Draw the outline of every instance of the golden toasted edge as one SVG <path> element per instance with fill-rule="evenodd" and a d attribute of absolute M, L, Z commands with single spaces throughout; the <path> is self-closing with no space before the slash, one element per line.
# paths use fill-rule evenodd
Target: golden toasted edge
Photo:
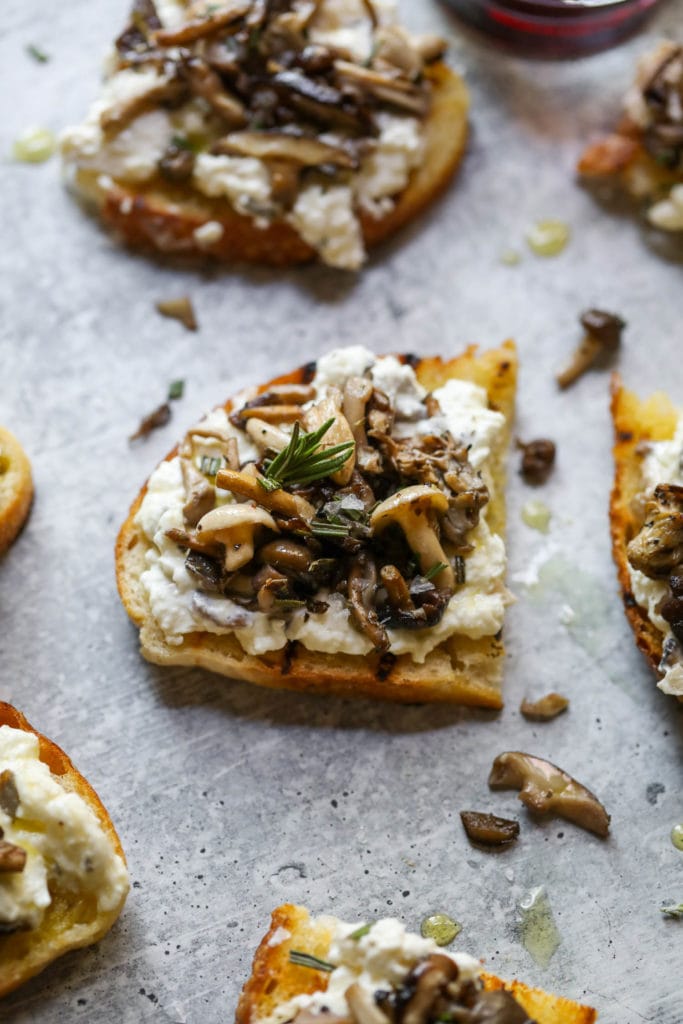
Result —
<path fill-rule="evenodd" d="M 613 554 L 626 615 L 631 626 L 638 646 L 659 677 L 658 667 L 662 656 L 662 634 L 651 622 L 646 611 L 637 604 L 632 594 L 627 549 L 628 542 L 638 533 L 640 526 L 633 513 L 633 499 L 642 491 L 641 458 L 638 447 L 644 443 L 671 439 L 675 432 L 678 413 L 665 394 L 658 393 L 643 401 L 636 394 L 624 388 L 620 376 L 613 374 L 611 390 L 611 410 L 614 429 L 614 455 L 615 473 L 610 502 L 610 524 Z"/>
<path fill-rule="evenodd" d="M 327 984 L 327 975 L 289 963 L 289 952 L 292 947 L 325 959 L 332 936 L 332 925 L 329 918 L 311 919 L 306 908 L 286 903 L 272 912 L 270 928 L 255 952 L 251 976 L 244 985 L 238 1004 L 235 1018 L 236 1024 L 254 1024 L 266 1017 L 278 1006 L 296 995 L 324 990 Z M 486 989 L 504 988 L 509 990 L 538 1024 L 592 1024 L 598 1017 L 593 1009 L 525 985 L 518 981 L 506 982 L 485 972 L 482 976 Z"/>
<path fill-rule="evenodd" d="M 8 460 L 8 468 L 0 474 L 0 556 L 6 551 L 16 538 L 28 517 L 33 497 L 33 483 L 30 462 L 16 437 L 6 428 L 0 427 L 0 457 L 4 455 Z"/>
<path fill-rule="evenodd" d="M 264 229 L 257 227 L 253 219 L 236 213 L 225 200 L 212 200 L 186 188 L 154 184 L 136 188 L 119 183 L 105 191 L 98 183 L 99 175 L 77 170 L 73 184 L 83 197 L 97 206 L 103 219 L 132 247 L 205 259 L 211 257 L 223 262 L 242 262 L 287 266 L 309 261 L 317 257 L 315 252 L 285 221 L 274 222 Z M 368 246 L 373 246 L 396 232 L 441 193 L 459 165 L 466 145 L 469 96 L 463 79 L 444 64 L 438 63 L 426 71 L 434 86 L 432 109 L 425 123 L 425 157 L 391 212 L 379 220 L 364 214 L 361 218 L 364 237 Z M 194 231 L 209 221 L 218 222 L 223 228 L 222 238 L 212 243 L 198 243 Z"/>
<path fill-rule="evenodd" d="M 13 955 L 14 935 L 0 937 L 0 998 L 39 973 L 57 958 L 71 951 L 97 942 L 109 931 L 122 911 L 126 896 L 125 892 L 118 905 L 108 913 L 99 912 L 95 920 L 87 924 L 76 921 L 65 932 L 60 934 L 58 915 L 62 912 L 53 905 L 48 909 L 41 927 L 34 932 L 16 934 L 21 936 L 22 956 Z M 77 793 L 92 809 L 117 852 L 125 862 L 125 856 L 120 840 L 108 813 L 94 789 L 77 769 L 67 755 L 53 742 L 33 728 L 23 714 L 7 703 L 0 701 L 0 725 L 33 733 L 39 740 L 40 758 L 68 791 Z M 69 910 L 73 905 L 73 900 L 69 899 Z"/>
<path fill-rule="evenodd" d="M 477 641 L 457 635 L 435 649 L 420 666 L 408 656 L 357 656 L 311 652 L 298 643 L 259 657 L 246 654 L 235 637 L 198 633 L 188 634 L 181 645 L 169 645 L 149 614 L 147 599 L 140 584 L 148 543 L 135 524 L 135 517 L 146 491 L 146 484 L 135 500 L 117 538 L 115 557 L 117 582 L 121 599 L 131 619 L 140 629 L 141 652 L 146 659 L 160 665 L 195 666 L 271 688 L 348 697 L 364 697 L 410 703 L 420 701 L 457 703 L 496 709 L 502 707 L 501 682 L 504 647 L 499 638 L 483 638 Z M 513 341 L 507 341 L 497 349 L 478 354 L 473 346 L 460 356 L 445 362 L 439 357 L 412 361 L 420 382 L 430 391 L 452 377 L 470 380 L 486 389 L 491 405 L 504 414 L 507 428 L 492 465 L 496 483 L 496 495 L 489 517 L 492 527 L 503 535 L 505 522 L 504 487 L 504 463 L 513 419 L 518 357 Z M 276 383 L 302 381 L 305 367 L 258 387 L 259 393 Z M 170 459 L 177 453 L 175 448 L 165 458 Z M 228 412 L 232 406 L 230 400 L 224 406 Z"/>

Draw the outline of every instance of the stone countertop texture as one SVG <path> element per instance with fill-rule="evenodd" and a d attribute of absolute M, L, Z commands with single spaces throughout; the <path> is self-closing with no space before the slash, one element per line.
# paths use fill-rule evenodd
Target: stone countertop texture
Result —
<path fill-rule="evenodd" d="M 1 57 L 2 244 L 0 248 L 0 420 L 19 435 L 33 462 L 37 497 L 27 528 L 0 566 L 0 693 L 70 754 L 109 806 L 128 855 L 133 886 L 122 920 L 98 947 L 68 956 L 2 1004 L 5 1022 L 229 1022 L 272 907 L 288 900 L 355 921 L 395 914 L 415 930 L 429 912 L 444 911 L 463 924 L 457 946 L 485 958 L 489 969 L 598 1006 L 603 1024 L 681 1024 L 683 923 L 662 918 L 660 904 L 683 901 L 683 856 L 669 841 L 671 827 L 682 820 L 683 707 L 660 693 L 635 648 L 617 596 L 606 510 L 612 472 L 607 371 L 592 372 L 566 393 L 558 394 L 552 375 L 578 338 L 578 311 L 593 305 L 617 311 L 629 322 L 618 368 L 643 393 L 665 386 L 683 402 L 681 267 L 653 254 L 635 220 L 605 211 L 574 183 L 573 168 L 583 143 L 611 124 L 637 57 L 664 33 L 680 31 L 683 1 L 665 3 L 646 31 L 618 49 L 577 62 L 535 63 L 504 55 L 464 33 L 436 2 L 403 1 L 410 26 L 445 31 L 453 41 L 452 62 L 467 75 L 473 99 L 471 145 L 457 182 L 425 217 L 375 254 L 359 279 L 315 267 L 284 273 L 261 269 L 204 272 L 156 263 L 121 250 L 62 189 L 57 159 L 40 166 L 14 164 L 7 155 L 17 134 L 34 122 L 56 130 L 79 120 L 96 93 L 102 57 L 125 19 L 124 0 L 4 0 Z M 551 436 L 558 442 L 558 468 L 542 492 L 528 490 L 511 465 L 509 495 L 510 584 L 519 599 L 507 616 L 505 710 L 499 714 L 291 696 L 191 670 L 160 670 L 143 662 L 115 589 L 112 552 L 117 529 L 143 480 L 190 423 L 245 383 L 270 378 L 337 345 L 360 342 L 378 351 L 455 354 L 469 341 L 490 345 L 515 336 L 522 356 L 517 431 L 522 438 Z M 486 782 L 492 759 L 503 749 L 524 749 L 559 763 L 598 793 L 612 815 L 612 836 L 605 842 L 559 820 L 534 825 L 512 792 L 490 794 Z M 546 968 L 535 962 L 521 942 L 518 903 L 539 884 L 545 886 L 562 942 Z M 487 854 L 467 844 L 457 813 L 465 807 L 520 817 L 522 839 L 508 851 Z M 546 216 L 569 222 L 572 242 L 556 259 L 539 259 L 525 247 L 524 230 Z M 170 424 L 133 448 L 126 438 L 177 377 L 187 382 Z M 528 724 L 518 712 L 520 700 L 554 688 L 571 698 L 569 713 L 546 725 Z M 154 300 L 190 294 L 201 326 L 197 335 L 155 314 Z M 553 511 L 545 537 L 522 524 L 520 510 L 529 497 L 541 497 Z M 517 267 L 503 265 L 500 253 L 512 247 L 523 256 Z M 39 66 L 25 52 L 31 42 L 51 55 Z"/>

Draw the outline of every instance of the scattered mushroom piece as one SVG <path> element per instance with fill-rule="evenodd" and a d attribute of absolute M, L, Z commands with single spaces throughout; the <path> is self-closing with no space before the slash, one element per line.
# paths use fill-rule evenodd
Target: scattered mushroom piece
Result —
<path fill-rule="evenodd" d="M 345 998 L 355 1024 L 390 1024 L 389 1017 L 379 1008 L 370 992 L 358 983 L 354 983 L 345 991 Z"/>
<path fill-rule="evenodd" d="M 188 572 L 197 582 L 202 590 L 214 592 L 222 592 L 227 581 L 227 575 L 224 567 L 218 559 L 212 557 L 204 552 L 189 550 L 185 560 L 185 567 Z"/>
<path fill-rule="evenodd" d="M 518 839 L 520 830 L 519 823 L 513 819 L 507 819 L 488 813 L 469 811 L 461 811 L 460 816 L 465 830 L 469 839 L 474 842 L 488 846 L 502 846 L 511 844 Z"/>
<path fill-rule="evenodd" d="M 165 426 L 169 421 L 172 414 L 170 404 L 164 403 L 151 413 L 142 419 L 137 429 L 129 438 L 131 442 L 141 438 L 145 438 L 154 430 Z"/>
<path fill-rule="evenodd" d="M 371 97 L 422 117 L 426 112 L 428 103 L 428 95 L 410 81 L 401 77 L 391 76 L 345 60 L 336 60 L 334 66 L 337 76 L 341 81 L 359 87 Z"/>
<path fill-rule="evenodd" d="M 399 525 L 410 548 L 418 557 L 422 573 L 430 573 L 439 563 L 444 566 L 433 576 L 433 581 L 440 590 L 446 589 L 451 590 L 455 588 L 455 575 L 437 536 L 435 518 L 437 514 L 444 515 L 448 509 L 448 499 L 444 493 L 436 488 L 423 485 L 416 485 L 402 489 L 378 505 L 371 515 L 370 524 L 373 534 L 378 534 L 391 524 Z"/>
<path fill-rule="evenodd" d="M 425 62 L 430 63 L 440 59 L 445 53 L 448 47 L 447 41 L 441 36 L 430 33 L 425 33 L 414 37 L 414 44 L 420 55 Z"/>
<path fill-rule="evenodd" d="M 358 168 L 358 158 L 349 150 L 322 141 L 317 138 L 301 134 L 295 134 L 275 129 L 263 131 L 246 131 L 234 132 L 217 141 L 212 147 L 211 153 L 252 157 L 262 160 L 286 160 L 302 166 L 319 166 L 325 164 L 351 169 Z"/>
<path fill-rule="evenodd" d="M 152 37 L 155 44 L 164 47 L 181 46 L 211 34 L 231 24 L 248 13 L 251 6 L 250 0 L 224 0 L 220 4 L 201 1 L 191 5 L 188 10 L 188 20 L 178 28 L 157 30 Z"/>
<path fill-rule="evenodd" d="M 386 25 L 379 28 L 375 35 L 375 48 L 372 62 L 374 66 L 381 66 L 385 63 L 398 69 L 402 72 L 411 80 L 416 79 L 422 70 L 423 58 L 417 49 L 411 36 L 399 25 Z"/>
<path fill-rule="evenodd" d="M 460 968 L 452 958 L 441 953 L 434 953 L 418 964 L 410 973 L 405 983 L 405 989 L 412 993 L 402 1007 L 401 1024 L 424 1024 L 433 1019 L 433 1012 L 442 999 L 447 998 L 449 984 L 457 980 Z"/>
<path fill-rule="evenodd" d="M 240 421 L 245 421 L 251 418 L 257 418 L 270 423 L 290 423 L 302 420 L 304 413 L 299 405 L 283 405 L 272 405 L 274 406 L 262 405 L 243 408 L 238 414 Z"/>
<path fill-rule="evenodd" d="M 669 625 L 672 632 L 680 644 L 683 644 L 683 575 L 674 572 L 669 579 L 669 585 L 671 593 L 659 606 L 657 610 L 662 617 Z"/>
<path fill-rule="evenodd" d="M 155 305 L 158 312 L 162 315 L 166 317 L 178 320 L 188 331 L 197 331 L 198 325 L 191 300 L 188 296 L 183 296 L 178 298 L 157 301 Z"/>
<path fill-rule="evenodd" d="M 259 552 L 260 557 L 264 562 L 285 573 L 292 572 L 296 574 L 303 574 L 309 571 L 313 560 L 313 556 L 310 550 L 303 544 L 285 538 L 271 541 L 264 545 Z"/>
<path fill-rule="evenodd" d="M 539 439 L 526 443 L 517 440 L 517 447 L 523 451 L 520 472 L 527 484 L 540 485 L 546 482 L 554 466 L 556 454 L 556 446 L 553 441 L 546 439 Z"/>
<path fill-rule="evenodd" d="M 20 801 L 19 795 L 14 774 L 8 768 L 0 773 L 0 808 L 13 820 L 16 816 Z"/>
<path fill-rule="evenodd" d="M 604 838 L 609 832 L 610 817 L 602 804 L 592 792 L 554 764 L 536 756 L 521 752 L 504 752 L 495 758 L 488 782 L 491 789 L 519 789 L 519 799 L 532 812 L 540 814 L 556 814 Z"/>
<path fill-rule="evenodd" d="M 389 602 L 392 607 L 398 610 L 410 612 L 414 610 L 414 605 L 406 582 L 399 570 L 394 565 L 385 565 L 380 571 L 380 575 L 381 581 L 387 592 Z"/>
<path fill-rule="evenodd" d="M 525 718 L 535 721 L 548 721 L 556 717 L 563 712 L 569 707 L 569 700 L 563 696 L 555 692 L 551 692 L 538 699 L 535 701 L 523 700 L 520 706 L 520 711 Z"/>
<path fill-rule="evenodd" d="M 361 553 L 354 561 L 348 575 L 348 597 L 350 610 L 354 620 L 362 632 L 372 641 L 374 649 L 379 652 L 386 652 L 390 645 L 389 639 L 385 629 L 380 623 L 373 605 L 377 584 L 377 574 L 375 565 L 371 558 L 365 553 Z"/>
<path fill-rule="evenodd" d="M 196 57 L 191 57 L 181 65 L 181 71 L 193 94 L 206 101 L 210 106 L 229 126 L 237 128 L 246 124 L 247 119 L 244 105 L 238 98 L 228 93 L 220 76 L 203 59 Z"/>
<path fill-rule="evenodd" d="M 236 629 L 248 626 L 253 619 L 252 613 L 237 606 L 231 601 L 221 596 L 208 594 L 201 591 L 195 591 L 192 596 L 192 609 L 215 624 L 224 628 Z"/>
<path fill-rule="evenodd" d="M 290 493 L 282 489 L 270 491 L 260 485 L 258 472 L 254 469 L 252 474 L 246 471 L 237 472 L 230 470 L 220 470 L 216 477 L 216 485 L 234 494 L 251 500 L 265 508 L 280 514 L 309 521 L 315 516 L 315 508 L 302 496 Z"/>
<path fill-rule="evenodd" d="M 273 424 L 259 417 L 249 417 L 245 424 L 246 433 L 262 451 L 268 450 L 279 451 L 286 447 L 289 442 L 289 435 Z"/>
<path fill-rule="evenodd" d="M 0 839 L 0 874 L 7 873 L 22 873 L 26 864 L 27 856 L 26 851 L 22 848 L 11 843 Z"/>
<path fill-rule="evenodd" d="M 620 347 L 622 333 L 626 323 L 617 315 L 592 308 L 581 315 L 580 322 L 586 333 L 574 353 L 570 363 L 556 376 L 558 384 L 563 390 L 577 379 L 602 356 L 610 356 Z"/>
<path fill-rule="evenodd" d="M 204 474 L 198 471 L 190 459 L 182 458 L 180 462 L 184 485 L 186 490 L 187 500 L 183 508 L 183 517 L 187 526 L 195 527 L 201 518 L 214 507 L 216 498 L 215 489 L 209 482 Z"/>
<path fill-rule="evenodd" d="M 305 116 L 324 125 L 335 124 L 351 131 L 362 131 L 366 134 L 374 134 L 374 129 L 368 114 L 349 99 L 338 89 L 322 80 L 309 78 L 296 69 L 288 69 L 275 73 L 269 83 L 284 101 Z"/>
<path fill-rule="evenodd" d="M 225 553 L 224 564 L 227 571 L 233 572 L 252 560 L 254 553 L 254 535 L 259 527 L 264 527 L 276 533 L 280 530 L 271 515 L 264 509 L 247 503 L 219 506 L 206 514 L 197 525 L 197 534 L 202 539 L 217 541 L 225 544 Z"/>
<path fill-rule="evenodd" d="M 351 479 L 355 465 L 355 446 L 354 435 L 348 422 L 341 411 L 342 401 L 342 395 L 338 389 L 330 387 L 325 397 L 320 401 L 309 407 L 304 416 L 303 423 L 306 431 L 311 432 L 320 429 L 329 419 L 333 421 L 320 444 L 320 450 L 325 450 L 344 443 L 351 443 L 352 447 L 342 467 L 331 475 L 330 479 L 340 487 L 345 487 Z"/>
<path fill-rule="evenodd" d="M 632 567 L 653 579 L 669 576 L 683 561 L 683 487 L 670 484 L 661 484 L 655 488 L 652 498 L 646 504 L 646 520 L 640 532 L 627 546 L 627 558 Z"/>
<path fill-rule="evenodd" d="M 177 100 L 182 96 L 184 87 L 182 83 L 175 77 L 169 78 L 162 78 L 145 92 L 120 101 L 102 113 L 100 120 L 101 128 L 106 132 L 119 132 L 135 118 L 148 108 L 152 108 L 159 105 Z"/>
<path fill-rule="evenodd" d="M 195 155 L 193 151 L 185 146 L 181 146 L 173 142 L 167 148 L 158 162 L 158 170 L 162 177 L 173 183 L 187 181 L 192 177 L 195 163 Z"/>

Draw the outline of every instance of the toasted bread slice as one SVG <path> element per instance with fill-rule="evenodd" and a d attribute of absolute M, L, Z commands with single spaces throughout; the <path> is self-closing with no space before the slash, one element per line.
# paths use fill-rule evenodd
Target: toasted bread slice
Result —
<path fill-rule="evenodd" d="M 272 915 L 270 928 L 258 947 L 254 958 L 251 976 L 243 987 L 236 1013 L 236 1024 L 257 1024 L 266 1019 L 280 1006 L 296 996 L 326 990 L 328 974 L 294 964 L 289 959 L 290 950 L 303 951 L 323 960 L 327 957 L 334 931 L 335 919 L 328 917 L 311 919 L 307 910 L 300 906 L 286 904 L 275 909 Z M 506 982 L 488 973 L 481 973 L 484 989 L 491 990 L 505 988 L 537 1024 L 592 1024 L 597 1018 L 596 1010 L 527 986 L 520 981 Z"/>
<path fill-rule="evenodd" d="M 362 0 L 321 0 L 316 5 L 244 3 L 171 0 L 161 9 L 134 7 L 128 27 L 116 42 L 103 93 L 82 126 L 65 131 L 62 146 L 67 176 L 75 189 L 128 244 L 138 248 L 193 257 L 287 266 L 319 258 L 333 267 L 358 270 L 368 249 L 398 231 L 440 193 L 455 171 L 465 150 L 469 99 L 464 81 L 441 60 L 446 44 L 435 36 L 413 36 L 400 26 L 392 2 L 376 10 Z"/>
<path fill-rule="evenodd" d="M 10 431 L 0 426 L 0 554 L 7 550 L 20 531 L 28 516 L 33 496 L 33 486 L 30 462 L 19 442 Z"/>
<path fill-rule="evenodd" d="M 0 996 L 5 995 L 44 969 L 54 960 L 70 951 L 97 942 L 109 931 L 121 912 L 128 890 L 123 892 L 116 906 L 106 911 L 98 907 L 98 901 L 91 895 L 60 888 L 57 880 L 49 881 L 51 902 L 38 928 L 0 934 Z M 9 704 L 0 702 L 0 725 L 32 733 L 38 738 L 40 761 L 48 766 L 52 775 L 67 792 L 77 794 L 95 814 L 114 851 L 125 865 L 125 857 L 117 834 L 108 813 L 94 790 L 61 749 L 31 726 L 24 716 Z M 0 765 L 3 752 L 0 744 Z"/>
<path fill-rule="evenodd" d="M 624 388 L 619 375 L 615 374 L 612 380 L 612 395 L 611 406 L 615 437 L 614 453 L 615 477 L 611 496 L 610 513 L 612 548 L 626 614 L 634 633 L 637 644 L 658 676 L 663 676 L 659 668 L 663 652 L 663 633 L 651 622 L 646 608 L 641 607 L 634 598 L 627 552 L 628 543 L 636 536 L 642 525 L 642 515 L 638 515 L 636 499 L 643 493 L 644 485 L 641 469 L 645 446 L 651 442 L 667 441 L 673 439 L 679 419 L 679 412 L 665 393 L 658 392 L 643 400 L 634 393 Z"/>
<path fill-rule="evenodd" d="M 503 645 L 498 635 L 474 639 L 456 634 L 429 653 L 424 664 L 418 664 L 407 654 L 362 656 L 311 651 L 298 642 L 261 656 L 247 655 L 233 634 L 217 635 L 204 632 L 186 633 L 180 643 L 169 644 L 151 614 L 148 599 L 140 581 L 150 543 L 135 521 L 146 492 L 145 485 L 134 502 L 120 532 L 116 547 L 116 568 L 119 591 L 128 614 L 139 629 L 143 657 L 159 665 L 195 665 L 235 678 L 274 688 L 344 696 L 378 698 L 402 702 L 439 701 L 497 708 L 502 707 L 501 688 Z M 479 354 L 473 346 L 457 358 L 445 362 L 440 358 L 410 359 L 419 382 L 430 392 L 452 378 L 472 382 L 486 390 L 490 407 L 503 413 L 506 425 L 487 463 L 495 488 L 486 519 L 492 532 L 502 536 L 505 528 L 504 484 L 506 452 L 514 410 L 517 364 L 515 345 L 508 341 L 499 348 Z M 298 383 L 309 378 L 311 367 L 305 367 L 258 388 L 253 394 L 265 392 L 277 384 Z M 230 399 L 223 407 L 229 412 L 234 406 Z M 171 460 L 177 453 L 177 448 L 166 457 Z"/>

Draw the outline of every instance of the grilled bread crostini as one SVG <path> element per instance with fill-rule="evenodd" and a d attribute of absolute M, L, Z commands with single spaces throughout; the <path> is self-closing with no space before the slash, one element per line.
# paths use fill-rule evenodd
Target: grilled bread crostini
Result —
<path fill-rule="evenodd" d="M 0 426 L 0 555 L 10 547 L 27 519 L 33 497 L 33 486 L 30 462 L 19 442 L 10 431 Z"/>
<path fill-rule="evenodd" d="M 662 231 L 672 233 L 683 232 L 683 45 L 670 41 L 664 41 L 641 59 L 634 84 L 626 94 L 622 119 L 615 132 L 589 145 L 583 153 L 578 165 L 578 171 L 587 184 L 614 186 L 646 207 L 648 223 Z"/>
<path fill-rule="evenodd" d="M 479 355 L 473 347 L 454 359 L 378 356 L 359 346 L 334 350 L 315 363 L 234 397 L 195 426 L 159 466 L 134 502 L 116 545 L 118 587 L 127 612 L 139 628 L 143 656 L 160 665 L 195 665 L 269 687 L 406 701 L 444 701 L 500 708 L 503 647 L 499 636 L 509 595 L 504 584 L 504 463 L 514 405 L 517 357 L 512 341 Z"/>
<path fill-rule="evenodd" d="M 162 252 L 286 266 L 317 258 L 332 266 L 356 271 L 366 259 L 366 247 L 382 241 L 414 217 L 444 188 L 461 160 L 467 137 L 468 94 L 463 80 L 441 61 L 446 44 L 437 37 L 411 35 L 398 24 L 394 0 L 284 0 L 275 4 L 235 0 L 144 0 L 135 4 L 132 20 L 117 41 L 101 94 L 84 123 L 63 133 L 62 149 L 67 177 L 74 187 L 129 244 Z"/>
<path fill-rule="evenodd" d="M 0 996 L 9 993 L 67 952 L 97 942 L 109 931 L 123 908 L 129 885 L 124 853 L 110 817 L 93 789 L 60 748 L 32 728 L 24 716 L 10 705 L 0 702 Z"/>
<path fill-rule="evenodd" d="M 255 954 L 251 976 L 245 984 L 237 1007 L 236 1024 L 393 1024 L 399 1020 L 417 1024 L 434 1024 L 448 1019 L 499 1024 L 593 1024 L 597 1017 L 593 1009 L 515 981 L 508 983 L 481 971 L 480 962 L 465 954 L 451 953 L 439 948 L 433 940 L 408 933 L 398 920 L 386 919 L 370 924 L 348 924 L 328 916 L 311 919 L 305 907 L 284 904 L 273 911 L 270 928 Z"/>
<path fill-rule="evenodd" d="M 638 645 L 660 678 L 658 685 L 662 691 L 683 700 L 683 545 L 683 476 L 681 465 L 683 446 L 683 415 L 663 392 L 659 392 L 643 400 L 622 386 L 620 377 L 615 374 L 612 384 L 612 411 L 615 434 L 615 479 L 611 499 L 611 525 L 613 553 L 626 612 Z"/>

